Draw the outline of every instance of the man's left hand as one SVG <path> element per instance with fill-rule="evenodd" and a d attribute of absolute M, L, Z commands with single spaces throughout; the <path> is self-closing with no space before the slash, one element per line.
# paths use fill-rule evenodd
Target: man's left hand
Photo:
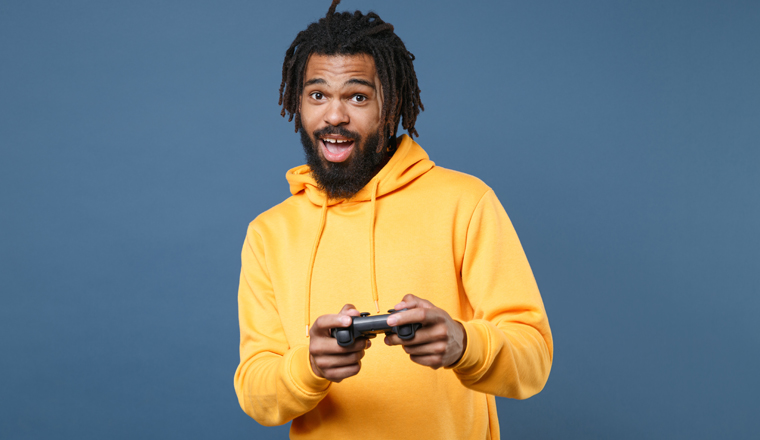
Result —
<path fill-rule="evenodd" d="M 416 330 L 414 338 L 410 340 L 402 340 L 396 334 L 385 337 L 385 344 L 390 345 L 402 345 L 405 351 L 415 363 L 436 369 L 452 365 L 462 358 L 467 343 L 465 330 L 460 323 L 452 319 L 446 311 L 435 306 L 427 300 L 419 298 L 408 293 L 395 307 L 396 311 L 407 307 L 407 311 L 395 313 L 388 318 L 387 322 L 390 326 L 419 323 L 423 326 Z"/>

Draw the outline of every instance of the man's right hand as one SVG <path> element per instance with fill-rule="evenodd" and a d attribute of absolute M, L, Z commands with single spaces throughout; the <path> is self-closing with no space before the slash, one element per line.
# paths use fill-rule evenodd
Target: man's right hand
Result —
<path fill-rule="evenodd" d="M 371 346 L 369 339 L 359 338 L 350 346 L 342 347 L 338 345 L 337 339 L 330 337 L 330 329 L 340 327 L 345 328 L 351 324 L 351 316 L 360 317 L 360 313 L 352 304 L 346 304 L 338 314 L 328 315 L 323 315 L 317 318 L 309 330 L 310 340 L 309 350 L 312 370 L 318 376 L 334 382 L 339 382 L 358 373 L 361 367 L 361 360 L 364 356 L 365 350 Z"/>

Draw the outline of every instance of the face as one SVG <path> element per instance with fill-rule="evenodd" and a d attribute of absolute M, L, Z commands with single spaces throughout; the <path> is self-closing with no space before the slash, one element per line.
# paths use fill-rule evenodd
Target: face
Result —
<path fill-rule="evenodd" d="M 323 55 L 313 54 L 308 61 L 304 77 L 304 86 L 300 104 L 301 136 L 308 163 L 317 182 L 330 198 L 349 198 L 361 189 L 379 170 L 386 158 L 384 148 L 386 143 L 382 135 L 383 124 L 381 119 L 383 100 L 381 84 L 377 74 L 373 58 L 367 54 L 347 55 Z"/>

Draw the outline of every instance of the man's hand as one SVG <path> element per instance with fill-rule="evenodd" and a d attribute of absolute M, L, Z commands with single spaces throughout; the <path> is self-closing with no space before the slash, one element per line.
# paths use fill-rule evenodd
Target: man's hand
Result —
<path fill-rule="evenodd" d="M 396 311 L 405 308 L 409 310 L 391 315 L 386 322 L 391 326 L 415 323 L 419 323 L 423 326 L 416 331 L 414 338 L 410 340 L 402 340 L 396 335 L 386 336 L 385 341 L 386 345 L 402 345 L 413 362 L 436 369 L 452 365 L 462 357 L 467 343 L 465 330 L 459 322 L 453 320 L 447 312 L 435 306 L 427 300 L 408 294 L 395 307 Z"/>
<path fill-rule="evenodd" d="M 317 318 L 309 330 L 310 340 L 309 347 L 311 367 L 316 375 L 334 382 L 340 382 L 344 379 L 356 375 L 362 366 L 360 360 L 364 357 L 365 351 L 371 344 L 369 340 L 360 337 L 351 346 L 343 347 L 339 346 L 335 338 L 330 337 L 330 329 L 340 327 L 348 327 L 351 323 L 351 316 L 360 317 L 360 313 L 352 304 L 346 304 L 338 314 L 328 315 L 323 315 Z"/>

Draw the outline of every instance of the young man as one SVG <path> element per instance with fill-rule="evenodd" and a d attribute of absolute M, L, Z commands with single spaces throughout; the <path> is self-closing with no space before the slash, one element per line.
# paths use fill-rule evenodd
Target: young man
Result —
<path fill-rule="evenodd" d="M 241 361 L 235 376 L 235 387 L 242 409 L 264 426 L 291 422 L 291 438 L 389 438 L 482 439 L 500 437 L 494 395 L 524 399 L 540 391 L 548 378 L 553 350 L 551 334 L 542 301 L 528 263 L 512 225 L 493 191 L 478 179 L 436 166 L 413 139 L 415 120 L 422 107 L 411 55 L 389 25 L 373 13 L 334 13 L 338 0 L 334 0 L 326 16 L 300 33 L 286 53 L 280 90 L 283 117 L 288 112 L 300 133 L 308 164 L 287 172 L 292 197 L 257 217 L 249 226 L 243 249 L 239 299 Z M 421 323 L 413 338 L 405 341 L 394 334 L 373 342 L 360 338 L 347 347 L 340 346 L 329 330 L 348 326 L 361 311 L 383 312 L 390 308 L 407 309 L 387 319 L 388 326 Z M 410 134 L 396 138 L 399 122 Z"/>

